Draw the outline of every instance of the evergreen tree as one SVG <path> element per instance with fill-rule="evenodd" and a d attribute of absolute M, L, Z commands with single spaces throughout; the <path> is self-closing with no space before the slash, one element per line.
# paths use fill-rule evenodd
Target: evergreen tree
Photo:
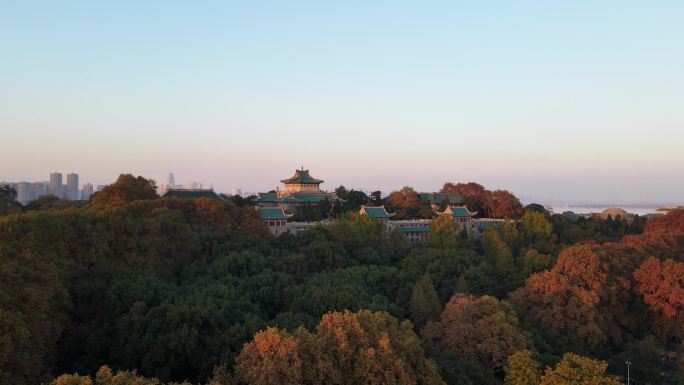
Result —
<path fill-rule="evenodd" d="M 421 329 L 428 321 L 436 319 L 441 312 L 441 304 L 431 278 L 429 274 L 424 274 L 414 286 L 410 302 L 410 312 L 411 318 L 417 329 Z"/>

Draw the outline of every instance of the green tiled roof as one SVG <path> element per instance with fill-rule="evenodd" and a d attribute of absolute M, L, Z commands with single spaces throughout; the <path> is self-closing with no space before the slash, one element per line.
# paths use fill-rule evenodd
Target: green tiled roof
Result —
<path fill-rule="evenodd" d="M 464 206 L 460 206 L 458 207 L 451 207 L 447 209 L 443 212 L 443 214 L 447 214 L 451 213 L 452 217 L 470 217 L 474 215 L 476 213 L 472 213 Z"/>
<path fill-rule="evenodd" d="M 282 183 L 287 184 L 293 183 L 314 184 L 319 184 L 324 182 L 323 180 L 317 179 L 310 176 L 309 170 L 305 170 L 296 170 L 294 176 L 288 179 L 281 180 Z"/>
<path fill-rule="evenodd" d="M 286 220 L 287 217 L 282 208 L 270 207 L 266 208 L 262 207 L 257 209 L 260 218 L 264 220 Z"/>
<path fill-rule="evenodd" d="M 327 199 L 335 203 L 342 203 L 346 201 L 330 193 L 296 193 L 285 195 L 278 199 L 275 193 L 259 193 L 258 202 L 279 203 L 318 203 L 326 199 Z"/>
<path fill-rule="evenodd" d="M 362 206 L 361 211 L 367 215 L 368 216 L 374 218 L 382 219 L 383 218 L 389 218 L 392 216 L 385 210 L 384 206 L 376 207 L 370 207 Z"/>
<path fill-rule="evenodd" d="M 454 204 L 460 204 L 464 203 L 464 198 L 460 194 L 452 193 L 436 193 L 419 193 L 419 199 L 422 201 L 427 201 L 436 204 L 440 204 L 444 202 L 448 202 Z"/>
<path fill-rule="evenodd" d="M 170 198 L 193 199 L 207 198 L 215 201 L 224 201 L 224 199 L 219 196 L 212 190 L 200 190 L 178 189 L 168 189 L 162 196 L 162 198 Z"/>
<path fill-rule="evenodd" d="M 400 232 L 405 233 L 413 233 L 411 232 L 418 233 L 422 233 L 429 232 L 429 227 L 427 226 L 407 226 L 403 227 L 399 227 L 397 228 Z"/>
<path fill-rule="evenodd" d="M 258 196 L 257 201 L 262 202 L 276 202 L 278 198 L 277 197 L 276 193 L 259 193 Z"/>
<path fill-rule="evenodd" d="M 343 202 L 345 201 L 335 195 L 328 193 L 295 193 L 290 195 L 283 198 L 291 197 L 295 199 L 300 202 L 317 203 L 326 199 L 330 200 L 332 202 Z"/>

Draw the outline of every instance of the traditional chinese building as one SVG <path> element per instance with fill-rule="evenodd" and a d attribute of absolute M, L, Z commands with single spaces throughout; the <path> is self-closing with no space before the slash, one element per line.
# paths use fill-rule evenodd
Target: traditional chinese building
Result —
<path fill-rule="evenodd" d="M 276 237 L 288 231 L 287 223 L 288 215 L 286 215 L 282 208 L 276 207 L 258 207 L 257 212 L 259 217 L 268 228 L 271 233 Z"/>
<path fill-rule="evenodd" d="M 328 201 L 332 204 L 343 203 L 344 201 L 336 196 L 335 192 L 331 193 L 323 190 L 319 186 L 325 181 L 311 177 L 309 170 L 303 168 L 299 170 L 295 170 L 295 174 L 291 177 L 280 181 L 284 184 L 284 189 L 277 188 L 274 192 L 266 193 L 259 193 L 257 200 L 259 207 L 279 207 L 286 211 L 293 211 L 299 206 L 308 205 L 317 205 L 323 201 Z"/>
<path fill-rule="evenodd" d="M 389 222 L 390 217 L 394 215 L 387 212 L 384 206 L 375 207 L 371 207 L 362 205 L 358 213 L 363 216 L 367 216 L 374 219 L 386 226 Z"/>
<path fill-rule="evenodd" d="M 460 194 L 454 193 L 442 193 L 432 192 L 430 193 L 422 192 L 418 194 L 419 200 L 423 202 L 428 202 L 432 208 L 436 211 L 441 207 L 453 207 L 462 206 L 465 202 L 464 198 Z"/>

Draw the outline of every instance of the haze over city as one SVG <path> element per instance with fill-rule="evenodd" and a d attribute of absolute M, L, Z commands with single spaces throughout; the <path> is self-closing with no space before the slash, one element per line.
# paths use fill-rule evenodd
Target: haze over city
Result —
<path fill-rule="evenodd" d="M 162 181 L 172 171 L 179 182 L 200 181 L 219 190 L 268 191 L 302 165 L 325 180 L 326 190 L 342 185 L 387 193 L 407 185 L 426 191 L 438 190 L 444 182 L 476 181 L 492 189 L 508 189 L 528 202 L 681 203 L 684 186 L 684 73 L 682 2 L 574 2 L 560 5 L 529 2 L 374 3 L 348 2 L 338 5 L 306 2 L 226 3 L 184 4 L 177 2 L 21 2 L 4 3 L 0 18 L 0 130 L 2 137 L 0 180 L 41 181 L 56 170 L 79 173 L 80 179 L 97 185 L 113 182 L 119 173 L 128 172 Z"/>

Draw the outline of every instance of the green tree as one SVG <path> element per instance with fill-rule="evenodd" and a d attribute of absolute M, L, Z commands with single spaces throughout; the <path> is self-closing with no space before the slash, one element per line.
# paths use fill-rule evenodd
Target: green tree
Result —
<path fill-rule="evenodd" d="M 428 236 L 428 244 L 432 247 L 440 249 L 452 249 L 458 247 L 458 236 L 456 227 L 452 219 L 449 215 L 440 215 L 429 224 L 430 229 Z"/>
<path fill-rule="evenodd" d="M 102 366 L 96 373 L 94 380 L 89 376 L 84 376 L 76 374 L 65 374 L 58 377 L 52 381 L 43 385 L 163 385 L 157 378 L 147 378 L 140 376 L 134 371 L 119 371 L 114 374 L 108 366 Z M 184 381 L 183 383 L 168 383 L 168 385 L 191 385 Z"/>
<path fill-rule="evenodd" d="M 21 206 L 16 200 L 17 195 L 16 191 L 11 186 L 7 185 L 0 185 L 0 215 L 4 215 L 12 212 L 16 212 L 21 210 Z"/>
<path fill-rule="evenodd" d="M 91 199 L 91 204 L 100 204 L 121 205 L 127 202 L 138 200 L 157 199 L 156 186 L 155 182 L 151 179 L 147 179 L 141 176 L 136 177 L 131 174 L 121 174 L 118 178 L 116 182 L 103 188 L 100 192 L 96 193 Z"/>
<path fill-rule="evenodd" d="M 532 351 L 528 350 L 522 350 L 513 354 L 507 359 L 506 368 L 506 372 L 504 382 L 507 385 L 539 385 L 540 381 L 540 365 L 533 357 Z"/>
<path fill-rule="evenodd" d="M 410 301 L 410 314 L 416 328 L 421 329 L 428 321 L 436 319 L 441 312 L 441 304 L 429 274 L 424 274 L 414 286 Z"/>

